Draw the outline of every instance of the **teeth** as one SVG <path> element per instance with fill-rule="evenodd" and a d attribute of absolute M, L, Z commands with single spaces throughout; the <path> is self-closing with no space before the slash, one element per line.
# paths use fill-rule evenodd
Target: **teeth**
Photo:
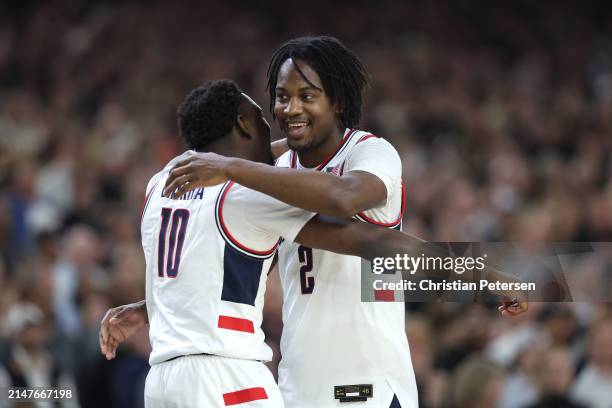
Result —
<path fill-rule="evenodd" d="M 297 127 L 302 127 L 307 125 L 307 123 L 303 122 L 301 123 L 290 123 L 289 122 L 288 127 L 292 128 Z"/>

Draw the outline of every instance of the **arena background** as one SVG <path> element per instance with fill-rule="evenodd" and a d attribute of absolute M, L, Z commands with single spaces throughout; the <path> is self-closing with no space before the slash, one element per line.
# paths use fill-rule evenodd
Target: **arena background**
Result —
<path fill-rule="evenodd" d="M 144 262 L 138 237 L 139 212 L 148 178 L 185 147 L 176 135 L 175 108 L 189 90 L 208 79 L 233 78 L 265 108 L 269 100 L 264 90 L 266 66 L 274 49 L 289 38 L 306 34 L 334 34 L 362 58 L 371 75 L 362 127 L 390 140 L 401 154 L 408 195 L 404 230 L 436 241 L 612 241 L 612 15 L 606 1 L 509 2 L 443 1 L 389 2 L 296 2 L 101 1 L 10 1 L 0 3 L 0 387 L 11 383 L 7 368 L 18 368 L 31 385 L 63 384 L 78 391 L 79 401 L 64 406 L 133 408 L 141 406 L 149 347 L 146 332 L 129 341 L 113 362 L 105 362 L 98 349 L 98 324 L 105 309 L 144 297 Z M 531 304 L 529 312 L 514 319 L 501 319 L 493 306 L 443 303 L 407 305 L 407 329 L 422 407 L 521 407 L 541 401 L 541 406 L 559 406 L 564 398 L 591 407 L 612 407 L 612 321 L 608 304 L 582 303 Z M 278 356 L 280 321 L 278 278 L 272 273 L 266 312 L 266 332 Z M 574 267 L 587 282 L 597 286 L 596 274 L 612 274 L 612 260 L 585 258 Z"/>

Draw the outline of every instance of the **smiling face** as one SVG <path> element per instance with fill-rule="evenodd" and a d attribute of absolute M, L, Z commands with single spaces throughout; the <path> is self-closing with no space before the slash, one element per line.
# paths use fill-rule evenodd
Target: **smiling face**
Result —
<path fill-rule="evenodd" d="M 337 104 L 333 104 L 325 92 L 319 76 L 306 62 L 289 58 L 281 66 L 277 77 L 276 96 L 274 106 L 274 112 L 282 133 L 287 139 L 288 146 L 298 152 L 306 152 L 321 145 L 337 132 L 343 132 L 338 119 Z"/>

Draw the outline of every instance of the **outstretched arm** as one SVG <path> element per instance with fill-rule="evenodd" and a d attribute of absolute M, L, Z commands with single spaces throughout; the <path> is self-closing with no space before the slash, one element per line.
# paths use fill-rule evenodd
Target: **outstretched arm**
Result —
<path fill-rule="evenodd" d="M 295 241 L 306 246 L 364 258 L 372 261 L 376 257 L 398 253 L 403 254 L 424 254 L 428 256 L 451 256 L 450 252 L 441 247 L 430 244 L 417 237 L 390 229 L 378 227 L 355 221 L 339 220 L 322 216 L 316 216 L 305 225 L 296 237 Z M 115 358 L 118 346 L 143 327 L 148 324 L 148 318 L 145 301 L 146 300 L 109 309 L 102 320 L 99 339 L 101 352 L 109 360 Z M 514 292 L 502 293 L 498 294 L 512 298 L 520 298 L 519 302 L 503 302 L 499 309 L 503 316 L 512 316 L 525 312 L 528 306 L 523 294 Z M 485 268 L 483 278 L 508 282 L 512 282 L 517 280 L 491 268 Z"/>
<path fill-rule="evenodd" d="M 448 257 L 453 255 L 447 248 L 429 243 L 417 237 L 391 229 L 373 226 L 362 222 L 331 219 L 327 217 L 316 216 L 302 228 L 295 241 L 306 246 L 344 254 L 358 256 L 371 261 L 376 257 L 391 256 L 398 254 L 406 254 L 414 256 L 424 255 L 428 257 Z M 527 310 L 527 303 L 525 294 L 517 291 L 501 291 L 495 293 L 519 301 L 503 302 L 499 309 L 503 316 L 519 314 Z M 490 281 L 511 282 L 518 282 L 515 278 L 504 274 L 486 265 L 482 272 L 482 278 Z M 467 271 L 461 276 L 468 281 L 471 277 L 471 272 Z M 441 278 L 447 278 L 445 273 Z"/>
<path fill-rule="evenodd" d="M 375 175 L 362 171 L 352 171 L 340 176 L 328 173 L 281 168 L 236 158 L 230 158 L 211 153 L 193 153 L 190 157 L 178 163 L 170 173 L 164 188 L 164 194 L 168 195 L 174 192 L 179 196 L 196 188 L 219 184 L 229 180 L 271 196 L 290 205 L 326 215 L 344 218 L 348 218 L 364 210 L 378 206 L 386 200 L 387 192 L 384 183 Z"/>

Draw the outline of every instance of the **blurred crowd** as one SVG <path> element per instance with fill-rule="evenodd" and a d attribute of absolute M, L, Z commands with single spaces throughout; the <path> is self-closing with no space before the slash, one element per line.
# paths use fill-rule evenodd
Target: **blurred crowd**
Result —
<path fill-rule="evenodd" d="M 52 2 L 11 0 L 0 3 L 0 385 L 70 387 L 79 397 L 60 406 L 103 407 L 141 407 L 149 346 L 146 332 L 130 340 L 112 363 L 104 360 L 98 350 L 98 324 L 106 308 L 144 298 L 144 262 L 139 240 L 139 215 L 147 179 L 184 148 L 176 129 L 175 109 L 188 90 L 208 79 L 233 78 L 265 108 L 269 102 L 264 88 L 267 63 L 274 49 L 292 36 L 327 33 L 338 37 L 361 57 L 372 76 L 361 127 L 391 141 L 402 156 L 408 203 L 403 229 L 433 241 L 612 241 L 612 16 L 605 1 L 544 3 L 525 0 L 498 4 L 451 1 L 378 2 L 370 3 L 312 1 L 298 6 L 275 0 L 264 4 L 229 1 L 219 3 L 61 0 Z M 407 305 L 407 331 L 423 407 L 612 407 L 612 309 L 603 302 L 531 304 L 529 312 L 515 319 L 501 319 L 492 305 L 444 303 Z M 612 255 L 582 257 L 572 266 L 571 278 L 591 293 L 604 290 L 612 271 Z M 268 341 L 277 351 L 280 331 L 278 279 L 272 275 L 266 310 Z"/>

